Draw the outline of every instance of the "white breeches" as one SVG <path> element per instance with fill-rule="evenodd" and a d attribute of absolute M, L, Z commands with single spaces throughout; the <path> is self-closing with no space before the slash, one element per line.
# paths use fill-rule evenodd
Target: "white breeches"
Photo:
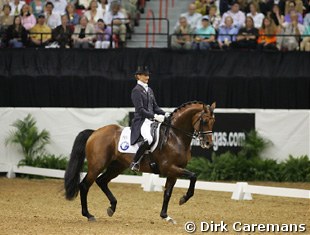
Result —
<path fill-rule="evenodd" d="M 153 142 L 153 137 L 151 135 L 151 127 L 152 121 L 148 120 L 150 119 L 145 119 L 145 120 L 141 127 L 141 134 L 144 139 L 148 141 L 149 145 Z"/>
<path fill-rule="evenodd" d="M 100 49 L 100 48 L 105 49 L 109 48 L 110 46 L 110 41 L 96 41 L 95 44 L 95 48 Z M 112 46 L 114 49 L 114 42 L 112 42 Z"/>

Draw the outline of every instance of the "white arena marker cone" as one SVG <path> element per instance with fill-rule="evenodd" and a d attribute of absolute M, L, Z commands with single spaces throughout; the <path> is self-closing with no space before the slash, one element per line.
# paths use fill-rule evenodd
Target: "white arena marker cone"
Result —
<path fill-rule="evenodd" d="M 144 191 L 154 192 L 155 191 L 162 191 L 162 187 L 161 186 L 156 184 L 156 180 L 158 183 L 159 175 L 152 174 L 148 173 L 143 173 L 143 181 L 141 186 L 142 186 Z"/>
<path fill-rule="evenodd" d="M 248 183 L 246 182 L 237 182 L 236 184 L 236 188 L 232 195 L 231 199 L 236 200 L 252 200 L 252 196 L 251 193 L 245 193 L 244 190 L 248 185 Z"/>

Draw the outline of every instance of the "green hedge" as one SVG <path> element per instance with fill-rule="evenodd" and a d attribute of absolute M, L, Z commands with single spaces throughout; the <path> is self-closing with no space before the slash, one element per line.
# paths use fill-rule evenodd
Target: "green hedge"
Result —
<path fill-rule="evenodd" d="M 223 180 L 230 181 L 276 181 L 280 182 L 284 181 L 297 182 L 310 182 L 310 161 L 308 156 L 302 156 L 295 158 L 290 155 L 286 161 L 278 163 L 276 160 L 268 159 L 262 159 L 260 156 L 261 152 L 271 143 L 259 136 L 256 131 L 251 131 L 246 135 L 246 139 L 240 152 L 236 154 L 228 152 L 220 155 L 212 154 L 211 160 L 201 157 L 194 157 L 189 163 L 187 167 L 190 171 L 197 173 L 199 179 L 204 180 L 219 181 Z"/>
<path fill-rule="evenodd" d="M 310 161 L 307 155 L 296 158 L 289 156 L 289 159 L 278 164 L 275 160 L 267 159 L 262 159 L 258 158 L 248 159 L 244 157 L 235 155 L 228 152 L 219 156 L 213 155 L 211 161 L 202 157 L 193 158 L 189 163 L 187 167 L 190 171 L 197 173 L 198 179 L 212 181 L 276 181 L 280 182 L 284 181 L 297 182 L 310 182 Z"/>

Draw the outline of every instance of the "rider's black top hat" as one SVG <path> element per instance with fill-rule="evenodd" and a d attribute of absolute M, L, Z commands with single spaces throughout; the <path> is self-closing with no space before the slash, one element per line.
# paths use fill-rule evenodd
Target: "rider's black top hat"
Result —
<path fill-rule="evenodd" d="M 150 73 L 150 72 L 147 66 L 138 66 L 136 71 L 135 74 L 135 75 L 140 74 L 144 74 L 149 75 Z"/>

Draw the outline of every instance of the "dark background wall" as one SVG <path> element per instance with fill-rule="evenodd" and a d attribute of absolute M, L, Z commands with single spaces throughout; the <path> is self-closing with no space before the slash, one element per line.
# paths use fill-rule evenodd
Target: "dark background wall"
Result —
<path fill-rule="evenodd" d="M 129 49 L 107 50 L 89 50 L 31 49 L 15 50 L 11 49 L 0 49 L 0 107 L 131 107 L 130 94 L 132 88 L 136 82 L 133 75 L 137 65 L 148 65 L 152 72 L 150 84 L 154 91 L 160 106 L 167 107 L 174 107 L 190 100 L 199 100 L 209 103 L 216 101 L 219 108 L 279 108 L 310 109 L 310 53 L 293 52 L 223 51 L 209 51 L 205 52 L 191 51 L 175 51 L 167 49 Z"/>

